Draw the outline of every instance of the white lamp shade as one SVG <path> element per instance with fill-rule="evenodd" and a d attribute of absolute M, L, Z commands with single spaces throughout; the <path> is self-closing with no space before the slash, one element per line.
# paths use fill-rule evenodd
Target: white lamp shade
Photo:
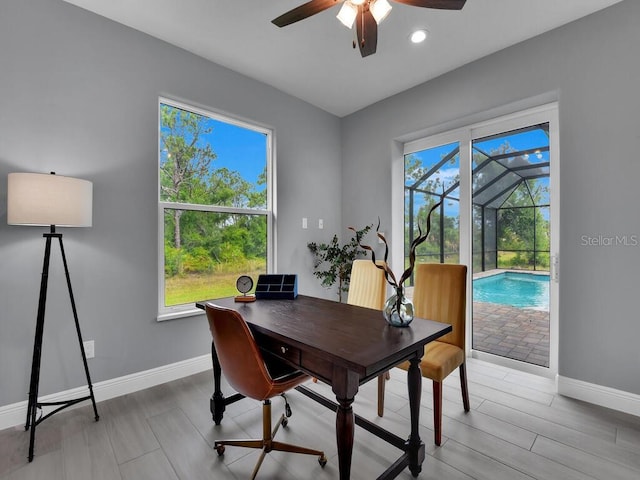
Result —
<path fill-rule="evenodd" d="M 353 5 L 350 1 L 345 1 L 342 6 L 337 15 L 337 17 L 340 21 L 344 25 L 348 28 L 352 28 L 353 25 L 358 13 L 357 7 Z"/>
<path fill-rule="evenodd" d="M 370 9 L 371 13 L 375 20 L 378 25 L 385 19 L 392 9 L 392 7 L 387 0 L 374 0 L 370 5 Z"/>
<path fill-rule="evenodd" d="M 85 180 L 51 174 L 21 173 L 9 173 L 8 178 L 7 223 L 11 225 L 22 225 L 45 226 L 51 225 L 67 227 L 92 227 L 92 182 Z"/>

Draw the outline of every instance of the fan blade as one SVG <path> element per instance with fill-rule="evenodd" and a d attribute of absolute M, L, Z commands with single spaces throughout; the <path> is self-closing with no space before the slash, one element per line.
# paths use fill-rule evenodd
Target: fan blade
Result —
<path fill-rule="evenodd" d="M 412 6 L 419 7 L 439 9 L 452 10 L 461 10 L 465 4 L 466 0 L 394 0 L 395 2 Z"/>
<path fill-rule="evenodd" d="M 307 18 L 330 8 L 338 3 L 340 3 L 339 0 L 312 0 L 295 8 L 272 20 L 272 23 L 279 27 L 283 27 Z"/>
<path fill-rule="evenodd" d="M 360 50 L 361 56 L 364 57 L 375 53 L 377 48 L 377 24 L 367 5 L 365 4 L 358 6 L 358 16 L 355 21 L 357 30 L 357 40 Z"/>

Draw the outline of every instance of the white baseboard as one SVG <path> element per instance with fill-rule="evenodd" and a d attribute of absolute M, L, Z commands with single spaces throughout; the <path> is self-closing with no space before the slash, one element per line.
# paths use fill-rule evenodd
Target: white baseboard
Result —
<path fill-rule="evenodd" d="M 615 410 L 638 416 L 640 416 L 640 395 L 635 394 L 615 389 L 565 377 L 558 375 L 557 380 L 558 393 L 570 397 Z"/>
<path fill-rule="evenodd" d="M 106 400 L 141 390 L 211 369 L 212 367 L 210 354 L 201 356 L 148 370 L 92 384 L 94 395 L 97 402 Z M 0 407 L 0 430 L 11 427 L 25 424 L 28 401 L 20 402 Z M 44 396 L 39 398 L 39 402 L 52 402 L 66 400 L 83 396 L 88 394 L 88 387 L 84 386 Z M 77 405 L 79 406 L 86 405 L 86 401 Z"/>

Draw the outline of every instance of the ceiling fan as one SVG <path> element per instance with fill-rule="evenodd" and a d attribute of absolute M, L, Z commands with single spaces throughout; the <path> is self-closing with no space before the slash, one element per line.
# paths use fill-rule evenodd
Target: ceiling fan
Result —
<path fill-rule="evenodd" d="M 307 18 L 330 8 L 339 3 L 343 3 L 337 17 L 343 24 L 349 28 L 356 24 L 357 40 L 362 58 L 377 52 L 377 26 L 388 15 L 392 8 L 387 0 L 311 0 L 306 3 L 295 8 L 274 19 L 272 23 L 279 27 L 283 27 Z M 392 0 L 398 3 L 419 7 L 450 10 L 461 10 L 467 0 Z M 356 40 L 352 45 L 355 49 Z"/>

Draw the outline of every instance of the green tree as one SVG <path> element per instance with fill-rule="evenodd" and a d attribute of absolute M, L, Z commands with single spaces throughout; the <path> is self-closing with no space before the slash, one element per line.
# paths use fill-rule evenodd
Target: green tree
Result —
<path fill-rule="evenodd" d="M 518 251 L 510 266 L 519 267 L 517 266 L 535 267 L 537 260 L 534 250 L 549 251 L 549 222 L 544 217 L 541 208 L 533 208 L 542 204 L 547 194 L 547 187 L 530 181 L 521 183 L 510 195 L 499 210 L 498 233 L 498 249 Z"/>
<path fill-rule="evenodd" d="M 212 128 L 208 126 L 206 117 L 165 105 L 161 105 L 161 148 L 164 153 L 160 166 L 161 184 L 161 199 L 165 201 L 185 203 L 203 203 L 198 201 L 206 195 L 206 185 L 202 182 L 209 170 L 211 162 L 215 159 L 216 155 L 209 144 L 201 142 L 203 136 L 211 133 Z M 180 219 L 184 210 L 171 210 L 173 233 L 173 243 L 175 248 L 180 249 L 182 240 Z"/>

